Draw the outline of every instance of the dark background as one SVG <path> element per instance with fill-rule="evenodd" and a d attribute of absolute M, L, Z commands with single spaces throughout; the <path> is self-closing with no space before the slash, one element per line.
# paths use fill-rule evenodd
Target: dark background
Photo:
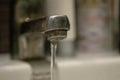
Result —
<path fill-rule="evenodd" d="M 9 15 L 10 9 L 10 0 L 0 0 L 0 53 L 5 53 L 9 52 L 9 40 L 10 42 L 9 37 L 9 33 L 10 31 L 9 30 L 10 26 L 9 28 L 10 17 L 10 13 Z"/>

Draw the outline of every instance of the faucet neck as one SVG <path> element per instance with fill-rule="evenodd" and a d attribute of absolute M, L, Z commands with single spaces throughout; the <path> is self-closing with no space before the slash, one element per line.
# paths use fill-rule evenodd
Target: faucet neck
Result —
<path fill-rule="evenodd" d="M 46 22 L 46 17 L 44 17 L 37 19 L 33 20 L 29 20 L 22 23 L 21 23 L 20 27 L 21 25 L 20 33 L 23 34 L 30 34 L 37 33 L 41 33 L 45 30 Z"/>

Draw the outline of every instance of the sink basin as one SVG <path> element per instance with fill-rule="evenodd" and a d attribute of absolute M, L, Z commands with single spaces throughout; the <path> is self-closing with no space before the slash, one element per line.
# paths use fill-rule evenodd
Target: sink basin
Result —
<path fill-rule="evenodd" d="M 68 59 L 58 59 L 59 76 L 59 80 L 120 80 L 120 58 L 119 56 L 115 56 L 113 57 L 106 57 L 90 58 L 78 58 L 72 59 L 74 58 Z"/>

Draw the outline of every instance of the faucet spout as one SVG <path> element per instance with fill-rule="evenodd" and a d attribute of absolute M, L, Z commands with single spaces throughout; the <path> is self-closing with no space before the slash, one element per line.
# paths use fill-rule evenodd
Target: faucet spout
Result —
<path fill-rule="evenodd" d="M 60 40 L 66 38 L 67 34 L 67 32 L 70 28 L 70 24 L 67 16 L 65 15 L 53 15 L 55 16 L 44 17 L 34 20 L 26 21 L 28 22 L 23 22 L 21 25 L 21 34 L 31 35 L 31 34 L 36 36 L 38 35 L 39 37 L 39 33 L 43 33 L 47 38 L 49 41 Z"/>

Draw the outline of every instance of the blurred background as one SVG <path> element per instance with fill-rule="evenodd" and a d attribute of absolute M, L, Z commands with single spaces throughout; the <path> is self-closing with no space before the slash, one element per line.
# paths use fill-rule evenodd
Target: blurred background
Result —
<path fill-rule="evenodd" d="M 119 32 L 120 34 L 119 27 L 119 0 L 0 0 L 0 52 L 1 56 L 0 61 L 4 61 L 4 59 L 10 58 L 13 60 L 20 60 L 24 61 L 28 63 L 32 66 L 33 70 L 33 74 L 36 77 L 33 80 L 42 80 L 36 78 L 37 76 L 49 74 L 48 70 L 49 70 L 48 64 L 49 65 L 50 65 L 49 61 L 44 61 L 45 57 L 50 57 L 51 53 L 50 52 L 50 43 L 46 38 L 46 37 L 39 33 L 40 37 L 30 36 L 22 36 L 20 35 L 21 29 L 21 24 L 27 21 L 31 20 L 35 20 L 42 17 L 54 15 L 67 15 L 69 19 L 70 23 L 70 31 L 68 31 L 67 38 L 63 40 L 57 42 L 58 46 L 57 47 L 57 51 L 56 56 L 62 58 L 75 58 L 79 56 L 85 55 L 85 57 L 90 56 L 110 56 L 117 56 L 115 55 L 119 56 L 120 46 L 119 48 L 120 41 Z M 67 65 L 69 62 L 68 63 L 63 61 L 62 64 L 60 61 L 60 67 L 64 67 L 68 66 L 67 68 L 60 68 L 61 72 L 60 76 L 65 77 L 61 80 L 68 80 L 64 78 L 66 78 L 63 73 L 69 73 L 69 70 L 70 70 L 74 69 L 70 66 L 78 64 L 73 62 L 73 64 Z M 118 79 L 111 79 L 113 78 L 107 79 L 102 79 L 101 77 L 101 80 L 120 80 Z M 29 71 L 27 67 L 24 66 L 23 72 L 21 70 L 21 74 L 24 72 L 24 69 L 27 70 Z M 7 58 L 2 56 L 3 55 L 9 55 Z M 43 71 L 43 74 L 39 74 L 39 71 Z M 103 67 L 101 71 L 103 70 L 104 72 L 105 67 Z M 92 79 L 92 77 L 90 80 L 98 80 L 96 79 Z M 27 74 L 21 76 L 29 75 L 28 74 L 28 73 L 25 73 Z M 25 80 L 25 79 L 20 78 L 21 80 Z M 111 71 L 114 68 L 110 68 Z M 113 70 L 113 74 L 114 72 L 118 72 Z M 89 79 L 82 79 L 84 80 L 88 80 Z M 69 67 L 71 69 L 66 69 Z M 108 70 L 108 75 L 109 73 L 109 68 Z M 29 79 L 26 78 L 26 80 L 29 80 Z M 17 63 L 19 62 L 15 62 L 15 64 Z M 72 73 L 74 72 L 76 71 L 72 71 Z M 3 79 L 1 80 L 5 80 L 7 79 Z M 70 78 L 73 80 L 75 79 Z M 12 66 L 14 66 L 13 63 Z M 16 78 L 11 79 L 12 80 Z M 11 63 L 10 61 L 9 64 Z"/>
<path fill-rule="evenodd" d="M 1 26 L 0 27 L 0 53 L 9 53 L 11 48 L 11 38 L 14 34 L 15 37 L 19 31 L 19 29 L 17 32 L 18 23 L 24 21 L 26 17 L 33 18 L 33 19 L 44 16 L 55 15 L 61 14 L 66 15 L 69 17 L 71 26 L 71 29 L 68 34 L 67 39 L 62 41 L 58 44 L 59 50 L 58 54 L 61 53 L 65 56 L 66 55 L 67 56 L 74 55 L 77 51 L 77 53 L 82 52 L 96 51 L 100 51 L 100 49 L 113 50 L 119 50 L 118 44 L 119 42 L 118 32 L 119 33 L 118 27 L 119 29 L 118 18 L 118 12 L 119 12 L 118 8 L 119 4 L 119 0 L 78 0 L 62 1 L 64 0 L 59 1 L 51 0 L 53 1 L 41 0 L 1 0 L 0 3 L 0 22 Z M 45 46 L 46 44 L 49 45 L 49 43 L 50 42 L 46 41 L 44 42 Z M 65 45 L 61 47 L 65 47 L 66 48 L 61 48 L 60 49 L 61 45 Z M 49 48 L 45 48 L 48 49 L 49 51 Z"/>

